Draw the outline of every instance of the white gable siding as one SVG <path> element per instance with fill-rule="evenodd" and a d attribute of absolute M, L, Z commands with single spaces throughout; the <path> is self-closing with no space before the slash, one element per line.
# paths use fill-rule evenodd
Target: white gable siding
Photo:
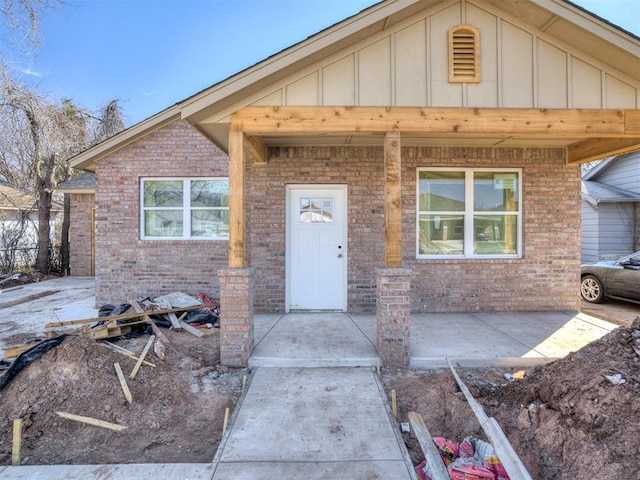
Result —
<path fill-rule="evenodd" d="M 399 106 L 427 105 L 427 69 L 426 60 L 427 56 L 426 27 L 426 22 L 421 21 L 395 33 L 394 49 L 395 61 L 395 80 L 396 95 L 395 104 Z"/>
<path fill-rule="evenodd" d="M 285 79 L 266 88 L 252 98 L 261 99 L 253 105 L 346 105 L 367 106 L 384 105 L 397 106 L 540 108 L 607 108 L 640 109 L 640 83 L 584 52 L 568 46 L 547 33 L 536 30 L 481 0 L 468 1 L 439 4 L 357 44 L 322 60 Z M 465 23 L 478 27 L 480 42 L 480 84 L 449 83 L 447 33 L 450 28 Z"/>
<path fill-rule="evenodd" d="M 568 108 L 568 76 L 567 53 L 543 40 L 538 40 L 537 45 L 537 73 L 538 95 L 537 94 L 539 108 Z"/>

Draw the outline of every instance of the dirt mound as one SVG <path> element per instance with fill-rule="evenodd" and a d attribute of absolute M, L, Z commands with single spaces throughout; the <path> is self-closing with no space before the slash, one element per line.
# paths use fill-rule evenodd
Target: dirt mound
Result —
<path fill-rule="evenodd" d="M 542 480 L 640 479 L 640 356 L 634 349 L 640 350 L 640 320 L 636 320 L 631 327 L 621 327 L 567 357 L 526 371 L 523 378 L 508 382 L 503 374 L 517 372 L 501 369 L 457 369 L 459 373 L 473 394 L 483 405 L 487 414 L 496 418 L 533 477 Z M 449 370 L 426 371 L 388 372 L 382 379 L 388 393 L 394 388 L 398 396 L 399 421 L 406 421 L 408 411 L 414 410 L 422 415 L 431 434 L 460 442 L 467 436 L 486 438 Z M 422 453 L 413 435 L 405 434 L 405 440 L 415 465 L 423 459 Z M 603 376 L 619 374 L 626 382 L 616 385 Z"/>
<path fill-rule="evenodd" d="M 636 320 L 630 328 L 621 327 L 563 359 L 527 371 L 524 378 L 497 388 L 480 388 L 477 392 L 489 415 L 496 418 L 523 459 L 537 478 L 567 480 L 624 478 L 629 479 L 640 479 L 640 356 L 633 348 L 640 350 L 640 320 Z M 620 374 L 625 383 L 616 385 L 605 377 Z"/>
<path fill-rule="evenodd" d="M 0 431 L 0 464 L 8 464 L 11 453 L 11 426 L 14 419 L 23 418 L 23 435 L 22 458 L 30 464 L 73 464 L 171 462 L 208 462 L 212 459 L 222 434 L 222 424 L 226 407 L 233 407 L 240 394 L 244 371 L 231 371 L 218 367 L 219 353 L 218 330 L 200 339 L 183 332 L 166 332 L 172 342 L 163 361 L 151 353 L 146 358 L 157 367 L 142 366 L 134 379 L 128 378 L 136 361 L 113 351 L 105 345 L 95 341 L 77 337 L 67 337 L 62 344 L 28 365 L 0 393 L 0 423 L 5 426 Z M 60 418 L 55 411 L 62 411 L 95 418 L 126 426 L 127 430 L 121 433 Z M 126 400 L 115 373 L 114 362 L 121 365 L 133 397 L 131 405 Z M 119 341 L 119 345 L 139 354 L 148 338 L 148 334 L 137 338 Z"/>

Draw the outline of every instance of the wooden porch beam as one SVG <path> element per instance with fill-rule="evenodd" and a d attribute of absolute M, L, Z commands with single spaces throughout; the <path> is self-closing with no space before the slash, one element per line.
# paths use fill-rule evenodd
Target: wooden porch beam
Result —
<path fill-rule="evenodd" d="M 593 138 L 589 139 L 569 145 L 567 153 L 567 164 L 572 165 L 576 165 L 586 163 L 615 155 L 619 155 L 636 150 L 640 150 L 640 137 L 636 138 Z"/>
<path fill-rule="evenodd" d="M 245 143 L 244 145 L 245 151 L 253 161 L 254 163 L 259 164 L 267 164 L 267 147 L 264 141 L 261 137 L 257 136 L 245 136 Z"/>
<path fill-rule="evenodd" d="M 457 108 L 433 107 L 245 107 L 232 115 L 232 123 L 238 126 L 248 135 L 268 136 L 313 134 L 336 135 L 366 133 L 383 135 L 387 132 L 394 131 L 411 135 L 436 135 L 458 137 L 482 137 L 486 135 L 528 138 L 629 138 L 640 137 L 640 110 L 564 109 Z"/>
<path fill-rule="evenodd" d="M 402 166 L 401 157 L 401 137 L 399 132 L 395 131 L 385 133 L 384 151 L 385 205 L 385 266 L 388 268 L 396 268 L 402 266 L 402 207 L 401 184 L 401 170 Z"/>
<path fill-rule="evenodd" d="M 245 137 L 242 131 L 232 128 L 229 133 L 229 150 L 228 154 L 229 158 L 229 268 L 245 268 L 245 221 L 244 214 L 245 192 L 244 183 L 245 168 L 244 141 Z"/>

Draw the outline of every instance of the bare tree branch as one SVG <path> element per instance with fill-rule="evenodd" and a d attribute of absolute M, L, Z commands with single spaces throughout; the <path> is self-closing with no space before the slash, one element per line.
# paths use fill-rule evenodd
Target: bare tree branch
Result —
<path fill-rule="evenodd" d="M 69 99 L 64 99 L 59 103 L 54 103 L 14 80 L 6 70 L 0 70 L 0 132 L 5 133 L 0 138 L 0 175 L 17 186 L 26 187 L 38 194 L 39 224 L 38 254 L 35 267 L 41 271 L 47 271 L 51 244 L 50 225 L 50 214 L 54 190 L 57 184 L 70 178 L 71 172 L 68 162 L 69 158 L 90 146 L 92 142 L 103 139 L 105 134 L 113 134 L 123 127 L 120 109 L 116 100 L 110 102 L 97 117 L 79 108 Z"/>
<path fill-rule="evenodd" d="M 0 26 L 6 33 L 2 40 L 5 45 L 18 48 L 21 54 L 29 56 L 34 51 L 38 49 L 41 43 L 40 27 L 40 21 L 42 17 L 46 12 L 60 8 L 64 0 L 0 0 Z"/>

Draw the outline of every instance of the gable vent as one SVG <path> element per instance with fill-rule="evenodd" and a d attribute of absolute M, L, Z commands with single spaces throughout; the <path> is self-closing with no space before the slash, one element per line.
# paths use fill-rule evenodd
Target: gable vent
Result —
<path fill-rule="evenodd" d="M 449 30 L 449 82 L 460 83 L 466 82 L 475 83 L 480 82 L 479 49 L 479 32 L 477 28 L 469 25 L 459 25 Z"/>

